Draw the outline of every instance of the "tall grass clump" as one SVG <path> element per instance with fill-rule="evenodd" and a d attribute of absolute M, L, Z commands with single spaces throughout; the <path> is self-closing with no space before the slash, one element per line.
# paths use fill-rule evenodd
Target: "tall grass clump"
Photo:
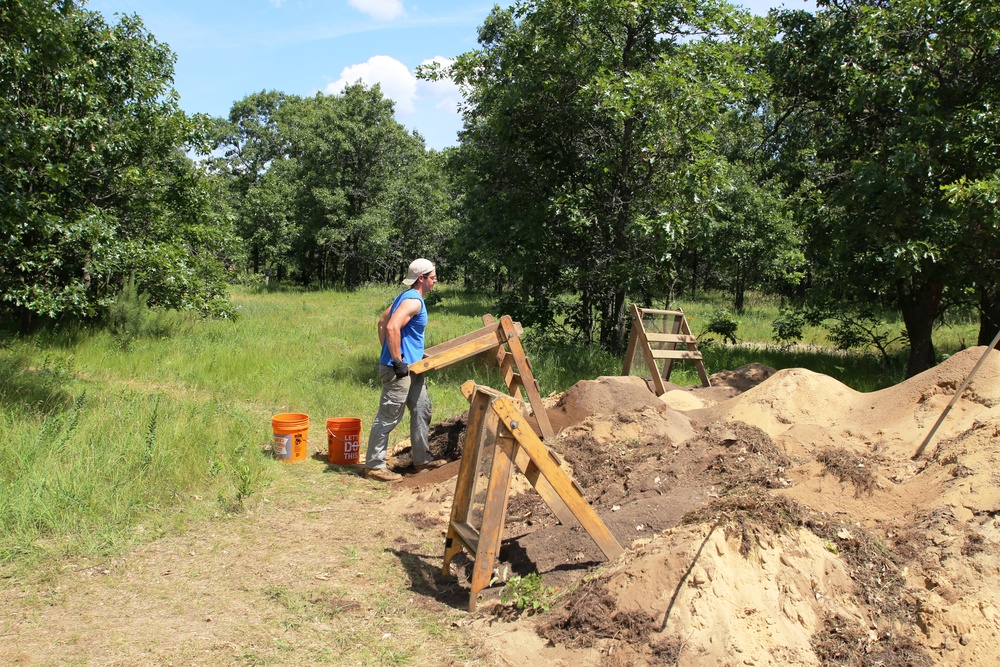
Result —
<path fill-rule="evenodd" d="M 72 363 L 73 354 L 60 359 L 54 348 L 13 343 L 0 351 L 0 432 L 3 442 L 0 457 L 0 563 L 31 562 L 44 558 L 112 553 L 129 543 L 141 523 L 153 534 L 169 529 L 180 507 L 214 513 L 237 505 L 248 490 L 240 482 L 246 474 L 239 466 L 249 467 L 258 489 L 265 483 L 268 462 L 261 453 L 261 440 L 246 413 L 223 403 L 134 385 L 119 378 L 114 381 L 94 380 L 90 370 Z M 213 498 L 211 505 L 196 502 L 203 497 Z M 104 337 L 104 345 L 116 346 Z M 93 340 L 81 344 L 85 349 Z"/>
<path fill-rule="evenodd" d="M 167 394 L 94 384 L 78 379 L 68 382 L 53 382 L 44 370 L 6 360 L 0 381 L 0 399 L 4 403 L 0 425 L 5 445 L 0 451 L 0 479 L 5 493 L 0 494 L 0 562 L 66 555 L 110 553 L 127 543 L 140 521 L 161 532 L 169 527 L 172 512 L 211 491 L 228 506 L 240 500 L 240 465 L 252 465 L 259 484 L 267 461 L 260 453 L 260 441 L 245 416 L 215 401 L 192 400 Z M 17 387 L 33 386 L 34 396 L 17 394 Z M 255 456 L 244 456 L 247 444 L 254 445 Z M 47 389 L 49 396 L 38 399 Z"/>

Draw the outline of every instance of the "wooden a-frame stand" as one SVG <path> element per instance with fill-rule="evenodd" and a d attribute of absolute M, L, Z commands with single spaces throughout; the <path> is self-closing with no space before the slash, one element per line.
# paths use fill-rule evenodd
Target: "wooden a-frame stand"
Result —
<path fill-rule="evenodd" d="M 520 341 L 521 327 L 508 316 L 502 316 L 498 323 L 488 314 L 483 316 L 484 327 L 478 330 L 425 350 L 425 359 L 409 365 L 410 371 L 417 374 L 444 367 L 465 359 L 495 350 L 497 363 L 504 375 L 505 383 L 511 396 L 519 396 L 519 388 L 523 388 L 543 438 L 552 439 L 554 433 L 543 404 L 537 381 L 532 374 L 530 362 L 527 358 Z"/>
<path fill-rule="evenodd" d="M 673 362 L 677 360 L 690 360 L 694 362 L 703 386 L 708 387 L 710 383 L 701 352 L 697 350 L 697 339 L 692 333 L 682 310 L 657 310 L 640 308 L 633 304 L 631 308 L 633 319 L 622 374 L 628 377 L 637 347 L 641 349 L 652 376 L 656 395 L 661 397 L 666 391 L 664 382 L 670 378 Z M 660 332 L 647 331 L 642 318 L 647 315 L 662 316 L 664 324 Z M 658 367 L 658 360 L 664 360 L 664 366 L 661 372 Z M 678 349 L 678 345 L 685 345 L 685 350 Z"/>
<path fill-rule="evenodd" d="M 449 577 L 451 560 L 465 549 L 474 557 L 469 606 L 469 611 L 475 610 L 479 593 L 489 585 L 501 545 L 513 468 L 517 466 L 561 522 L 578 521 L 609 560 L 616 559 L 624 550 L 583 496 L 579 488 L 560 467 L 553 454 L 530 428 L 525 428 L 521 401 L 470 381 L 461 387 L 470 404 L 465 442 L 445 546 L 442 574 Z M 476 528 L 470 522 L 480 462 L 491 459 L 480 527 Z"/>

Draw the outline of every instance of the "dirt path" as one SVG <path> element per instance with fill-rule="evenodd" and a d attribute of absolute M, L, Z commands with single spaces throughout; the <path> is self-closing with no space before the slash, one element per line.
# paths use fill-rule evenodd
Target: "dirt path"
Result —
<path fill-rule="evenodd" d="M 4 592 L 0 617 L 0 665 L 342 665 L 389 664 L 442 665 L 474 655 L 466 632 L 456 624 L 464 620 L 463 602 L 440 583 L 441 526 L 417 526 L 390 510 L 389 491 L 348 471 L 338 471 L 316 460 L 286 466 L 276 483 L 262 493 L 246 513 L 216 519 L 138 547 L 107 563 L 56 563 L 28 579 L 14 578 L 1 582 Z"/>

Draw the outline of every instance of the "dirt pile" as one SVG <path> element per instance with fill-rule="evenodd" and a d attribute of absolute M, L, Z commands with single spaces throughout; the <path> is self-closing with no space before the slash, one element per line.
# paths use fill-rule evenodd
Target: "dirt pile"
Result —
<path fill-rule="evenodd" d="M 610 564 L 579 527 L 560 525 L 528 485 L 511 498 L 501 555 L 502 567 L 521 575 L 537 572 L 559 592 L 549 613 L 506 623 L 484 610 L 477 618 L 488 648 L 500 664 L 633 665 L 995 665 L 1000 657 L 1000 570 L 1000 475 L 1000 355 L 994 351 L 948 416 L 921 459 L 912 456 L 984 350 L 975 347 L 900 385 L 864 395 L 826 376 L 795 368 L 778 372 L 757 364 L 713 378 L 713 388 L 676 388 L 657 399 L 638 378 L 604 378 L 580 383 L 549 403 L 549 416 L 560 435 L 548 444 L 560 456 L 597 512 L 628 552 Z M 453 480 L 396 495 L 403 508 L 448 519 Z M 497 598 L 499 585 L 487 591 L 481 609 Z M 463 579 L 463 562 L 456 558 L 454 572 Z"/>

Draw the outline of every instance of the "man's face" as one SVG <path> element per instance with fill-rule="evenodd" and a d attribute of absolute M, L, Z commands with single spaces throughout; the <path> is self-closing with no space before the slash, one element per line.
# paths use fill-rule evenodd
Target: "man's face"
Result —
<path fill-rule="evenodd" d="M 436 269 L 430 272 L 421 276 L 420 280 L 423 281 L 427 291 L 430 291 L 436 285 L 437 281 L 436 274 Z"/>

